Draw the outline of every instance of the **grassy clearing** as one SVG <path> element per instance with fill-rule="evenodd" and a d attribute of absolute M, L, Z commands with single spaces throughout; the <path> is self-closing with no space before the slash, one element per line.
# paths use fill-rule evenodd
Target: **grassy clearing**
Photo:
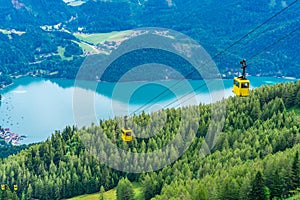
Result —
<path fill-rule="evenodd" d="M 84 42 L 79 42 L 72 40 L 74 43 L 78 44 L 80 48 L 81 48 L 84 53 L 97 54 L 104 54 L 108 55 L 109 54 L 108 52 L 99 50 L 95 48 L 93 48 L 93 46 L 88 44 Z"/>
<path fill-rule="evenodd" d="M 70 6 L 78 6 L 83 4 L 87 2 L 86 1 L 78 0 L 62 0 Z"/>
<path fill-rule="evenodd" d="M 296 106 L 293 107 L 288 109 L 288 111 L 294 111 L 296 114 L 297 115 L 300 117 L 300 107 Z"/>
<path fill-rule="evenodd" d="M 71 2 L 67 5 L 74 6 L 79 6 L 85 3 L 85 1 L 74 1 L 72 2 Z"/>
<path fill-rule="evenodd" d="M 99 193 L 93 193 L 95 194 L 90 194 L 78 196 L 70 199 L 68 200 L 98 200 L 99 198 Z M 110 190 L 104 193 L 104 198 L 108 200 L 115 200 L 116 198 L 116 189 L 111 189 L 113 190 Z"/>
<path fill-rule="evenodd" d="M 294 196 L 286 199 L 287 200 L 299 200 L 300 198 L 300 194 L 298 194 Z"/>
<path fill-rule="evenodd" d="M 64 56 L 65 48 L 60 46 L 58 46 L 58 55 L 64 60 L 71 60 L 74 58 L 72 57 L 66 57 Z"/>
<path fill-rule="evenodd" d="M 143 200 L 143 198 L 142 185 L 139 183 L 131 183 L 133 184 L 134 192 L 135 196 L 134 197 L 135 200 Z"/>
<path fill-rule="evenodd" d="M 142 190 L 142 185 L 139 183 L 132 183 L 133 185 L 135 195 L 134 199 L 137 200 L 141 200 L 143 199 Z M 99 198 L 99 193 L 95 193 L 93 194 L 83 195 L 69 199 L 70 200 L 98 200 Z M 108 191 L 104 193 L 104 198 L 107 200 L 115 200 L 116 198 L 116 188 L 113 189 Z"/>
<path fill-rule="evenodd" d="M 72 40 L 72 42 L 73 42 L 79 45 L 79 46 L 83 51 L 85 53 L 90 52 L 94 54 L 94 53 L 98 53 L 94 50 L 96 49 L 94 49 L 89 45 L 85 43 L 79 42 Z"/>
<path fill-rule="evenodd" d="M 74 34 L 74 36 L 81 40 L 95 45 L 105 41 L 120 41 L 125 39 L 132 31 L 128 30 L 130 31 L 112 32 L 108 33 L 104 33 L 86 34 Z"/>

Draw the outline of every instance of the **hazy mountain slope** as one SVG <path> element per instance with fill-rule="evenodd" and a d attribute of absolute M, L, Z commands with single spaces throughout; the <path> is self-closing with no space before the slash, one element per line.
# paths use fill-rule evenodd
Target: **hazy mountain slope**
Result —
<path fill-rule="evenodd" d="M 25 29 L 31 26 L 38 27 L 45 24 L 55 24 L 66 21 L 70 18 L 71 14 L 70 13 L 71 11 L 65 3 L 60 0 L 53 0 L 49 1 L 45 0 L 36 1 L 32 0 L 10 0 L 12 1 L 4 0 L 0 0 L 0 6 L 1 12 L 0 12 L 1 28 L 6 28 Z"/>
<path fill-rule="evenodd" d="M 196 40 L 213 56 L 225 49 L 236 41 L 292 2 L 292 0 L 284 1 L 275 0 L 258 2 L 252 1 L 229 0 L 221 1 L 213 0 L 207 1 L 175 0 L 171 1 L 153 0 L 143 1 L 139 0 L 125 1 L 89 1 L 79 6 L 70 6 L 62 0 L 45 1 L 21 0 L 0 0 L 0 29 L 7 31 L 15 29 L 26 33 L 20 36 L 13 34 L 9 35 L 0 33 L 0 47 L 5 50 L 5 54 L 16 55 L 20 57 L 11 65 L 11 59 L 0 59 L 2 76 L 12 71 L 19 71 L 18 65 L 22 66 L 24 72 L 34 71 L 34 69 L 47 69 L 48 64 L 42 63 L 33 67 L 28 65 L 46 60 L 37 57 L 46 57 L 47 61 L 52 63 L 50 71 L 59 71 L 57 77 L 66 77 L 64 72 L 54 66 L 60 64 L 71 66 L 66 68 L 72 71 L 70 77 L 74 77 L 81 62 L 63 61 L 57 55 L 59 46 L 65 48 L 67 43 L 77 50 L 79 46 L 72 41 L 75 38 L 71 35 L 79 30 L 86 33 L 106 32 L 146 27 L 159 27 L 173 29 L 181 32 Z M 239 71 L 239 60 L 243 58 L 248 59 L 248 72 L 253 75 L 260 74 L 264 75 L 293 76 L 300 77 L 299 67 L 300 63 L 298 54 L 299 50 L 299 30 L 295 30 L 298 26 L 300 18 L 298 8 L 300 3 L 296 3 L 257 30 L 240 41 L 233 47 L 214 58 L 221 72 L 230 77 L 230 73 Z M 37 56 L 32 55 L 38 48 L 43 48 L 48 55 L 37 52 Z M 42 38 L 38 45 L 31 45 L 38 38 Z M 50 28 L 44 27 L 45 31 L 40 31 L 42 25 L 50 25 Z M 53 34 L 58 31 L 67 32 L 63 35 Z M 65 53 L 69 56 L 73 51 Z M 294 32 L 289 37 L 285 35 Z M 50 40 L 51 44 L 44 42 Z M 19 41 L 13 39 L 17 37 Z"/>

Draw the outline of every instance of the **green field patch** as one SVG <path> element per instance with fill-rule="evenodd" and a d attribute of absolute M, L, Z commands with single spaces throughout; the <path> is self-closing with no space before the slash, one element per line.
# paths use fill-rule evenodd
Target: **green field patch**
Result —
<path fill-rule="evenodd" d="M 293 107 L 288 109 L 288 111 L 293 111 L 297 114 L 296 115 L 300 116 L 300 107 L 296 106 Z"/>
<path fill-rule="evenodd" d="M 88 53 L 89 52 L 94 54 L 98 52 L 94 51 L 96 50 L 94 49 L 89 45 L 85 43 L 81 42 L 79 42 L 72 40 L 72 42 L 73 42 L 79 45 L 79 46 L 83 51 L 84 53 Z"/>
<path fill-rule="evenodd" d="M 125 39 L 129 34 L 133 32 L 133 31 L 128 30 L 130 31 L 126 31 L 116 32 L 118 31 L 107 33 L 103 33 L 87 34 L 75 33 L 74 36 L 80 40 L 83 41 L 90 43 L 95 45 L 105 41 L 121 41 Z"/>
<path fill-rule="evenodd" d="M 134 191 L 135 196 L 134 197 L 135 200 L 141 200 L 145 199 L 143 197 L 143 188 L 141 184 L 142 183 L 132 183 Z"/>
<path fill-rule="evenodd" d="M 299 200 L 300 198 L 300 193 L 292 197 L 285 199 L 288 200 Z"/>
<path fill-rule="evenodd" d="M 72 2 L 71 2 L 67 5 L 74 6 L 79 6 L 85 3 L 84 1 L 74 1 Z"/>
<path fill-rule="evenodd" d="M 107 40 L 108 41 L 121 41 L 125 39 L 132 33 L 134 32 L 130 30 L 129 30 L 127 31 L 116 32 L 116 34 L 112 34 Z"/>
<path fill-rule="evenodd" d="M 61 46 L 58 46 L 58 55 L 64 60 L 73 60 L 73 56 L 71 57 L 66 57 L 64 56 L 65 48 Z"/>
<path fill-rule="evenodd" d="M 73 42 L 79 45 L 79 46 L 82 50 L 84 53 L 85 54 L 104 54 L 108 55 L 109 53 L 107 52 L 95 49 L 97 47 L 93 48 L 93 46 L 84 42 L 80 42 L 72 40 L 72 42 Z"/>
<path fill-rule="evenodd" d="M 142 189 L 142 185 L 140 183 L 134 182 L 136 183 L 132 183 L 134 191 L 135 197 L 134 195 L 134 200 L 142 200 L 143 198 Z M 98 200 L 99 198 L 99 194 L 101 193 L 93 193 L 95 194 L 90 194 L 78 196 L 70 199 L 68 200 Z M 104 199 L 109 200 L 116 200 L 116 188 L 110 190 L 105 192 L 104 195 Z"/>
<path fill-rule="evenodd" d="M 66 3 L 68 4 L 66 5 L 73 6 L 79 6 L 85 3 L 86 3 L 86 1 L 78 0 L 62 0 Z"/>

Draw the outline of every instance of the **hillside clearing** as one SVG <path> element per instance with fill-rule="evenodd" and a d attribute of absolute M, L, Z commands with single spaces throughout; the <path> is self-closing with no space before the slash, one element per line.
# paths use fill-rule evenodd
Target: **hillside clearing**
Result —
<path fill-rule="evenodd" d="M 72 42 L 73 42 L 79 45 L 79 46 L 82 50 L 84 53 L 88 53 L 95 54 L 99 53 L 97 50 L 90 45 L 83 42 L 79 42 L 72 40 Z"/>
<path fill-rule="evenodd" d="M 86 1 L 76 0 L 63 0 L 67 5 L 72 6 L 79 6 L 85 3 L 86 3 Z"/>
<path fill-rule="evenodd" d="M 58 46 L 58 55 L 62 58 L 60 59 L 71 61 L 69 60 L 73 60 L 73 56 L 71 57 L 67 57 L 64 55 L 65 49 L 64 47 L 60 46 Z"/>
<path fill-rule="evenodd" d="M 135 182 L 133 183 L 132 184 L 134 189 L 134 193 L 135 195 L 134 200 L 142 200 L 143 198 L 142 189 L 142 185 L 139 183 Z M 99 193 L 93 193 L 95 194 L 90 194 L 78 196 L 70 199 L 68 200 L 98 200 L 99 198 Z M 104 199 L 109 200 L 115 200 L 116 198 L 116 188 L 110 190 L 105 192 L 104 195 Z"/>
<path fill-rule="evenodd" d="M 300 198 L 300 194 L 298 194 L 294 196 L 286 199 L 287 200 L 299 200 Z"/>
<path fill-rule="evenodd" d="M 291 108 L 290 107 L 289 111 L 293 111 L 297 114 L 296 115 L 300 116 L 300 107 L 295 106 Z"/>
<path fill-rule="evenodd" d="M 130 35 L 133 31 L 129 30 L 128 31 L 124 31 L 118 32 L 118 31 L 107 33 L 99 33 L 91 34 L 75 33 L 74 36 L 80 40 L 95 45 L 105 41 L 111 42 L 112 41 L 121 41 L 125 39 L 126 39 L 126 37 Z"/>

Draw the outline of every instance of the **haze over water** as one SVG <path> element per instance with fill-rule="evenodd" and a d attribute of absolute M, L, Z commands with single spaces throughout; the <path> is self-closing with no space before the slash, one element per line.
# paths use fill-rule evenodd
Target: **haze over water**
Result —
<path fill-rule="evenodd" d="M 47 139 L 56 130 L 61 130 L 68 125 L 76 125 L 73 114 L 73 103 L 74 81 L 70 80 L 54 79 L 47 79 L 27 77 L 15 80 L 14 84 L 1 91 L 3 99 L 0 103 L 0 126 L 10 128 L 11 132 L 27 135 L 27 138 L 20 143 L 27 143 L 39 142 Z M 146 112 L 153 112 L 165 107 L 175 107 L 192 104 L 201 103 L 210 103 L 213 101 L 211 93 L 218 93 L 226 98 L 233 95 L 231 91 L 232 83 L 232 79 L 223 80 L 224 90 L 220 90 L 222 86 L 215 84 L 213 80 L 207 88 L 203 81 L 187 81 L 188 85 L 179 83 L 175 85 L 178 81 L 136 82 L 124 83 L 99 83 L 96 92 L 90 89 L 90 82 L 85 82 L 83 88 L 79 88 L 84 94 L 94 96 L 94 105 L 95 111 L 94 116 L 88 116 L 85 125 L 89 126 L 92 122 L 97 123 L 101 119 L 106 119 L 131 114 L 136 110 L 135 114 L 140 113 L 144 108 Z M 258 87 L 262 85 L 294 81 L 287 79 L 271 77 L 249 77 L 252 87 Z M 181 99 L 182 96 L 198 88 L 191 96 Z M 192 98 L 194 94 L 196 94 L 196 98 Z M 176 101 L 176 98 L 182 101 Z M 210 93 L 207 89 L 210 88 Z"/>

